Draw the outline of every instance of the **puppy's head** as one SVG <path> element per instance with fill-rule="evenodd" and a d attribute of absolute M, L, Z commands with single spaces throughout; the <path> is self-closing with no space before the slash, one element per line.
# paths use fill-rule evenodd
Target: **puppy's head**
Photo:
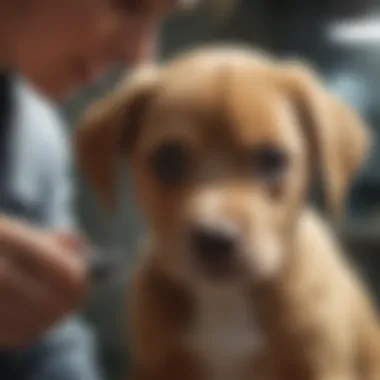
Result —
<path fill-rule="evenodd" d="M 334 213 L 340 212 L 350 181 L 362 162 L 367 148 L 366 130 L 353 112 L 324 90 L 312 73 L 297 63 L 280 63 L 244 50 L 218 48 L 188 54 L 161 68 L 143 69 L 129 78 L 120 88 L 90 109 L 78 131 L 77 146 L 79 162 L 84 174 L 108 206 L 113 207 L 115 172 L 120 155 L 127 156 L 135 190 L 155 239 L 156 256 L 162 268 L 182 279 L 192 281 L 227 282 L 245 279 L 268 280 L 279 274 L 289 254 L 288 249 L 301 212 L 306 206 L 310 184 L 316 172 L 322 178 L 328 205 Z"/>

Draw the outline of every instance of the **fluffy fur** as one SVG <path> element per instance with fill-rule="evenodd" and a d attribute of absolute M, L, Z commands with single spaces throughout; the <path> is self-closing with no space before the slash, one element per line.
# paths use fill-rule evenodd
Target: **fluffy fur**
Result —
<path fill-rule="evenodd" d="M 117 89 L 89 109 L 78 131 L 77 140 L 78 162 L 85 176 L 98 192 L 106 207 L 115 207 L 114 187 L 117 164 L 121 156 L 127 156 L 136 194 L 145 215 L 148 226 L 148 241 L 135 272 L 128 303 L 130 342 L 133 355 L 133 380 L 380 380 L 380 338 L 376 314 L 369 296 L 347 261 L 328 226 L 309 205 L 308 196 L 311 183 L 318 177 L 323 184 L 327 205 L 334 215 L 341 214 L 347 190 L 353 177 L 362 164 L 368 148 L 368 133 L 360 118 L 345 105 L 325 90 L 314 73 L 301 63 L 282 61 L 243 48 L 215 47 L 190 52 L 161 67 L 146 67 L 133 74 Z M 228 237 L 234 244 L 223 257 L 216 241 L 212 247 L 194 244 L 194 231 L 217 232 L 217 236 Z"/>

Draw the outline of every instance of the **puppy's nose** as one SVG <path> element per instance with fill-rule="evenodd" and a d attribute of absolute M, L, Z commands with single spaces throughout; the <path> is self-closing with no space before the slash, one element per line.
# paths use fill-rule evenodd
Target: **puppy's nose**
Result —
<path fill-rule="evenodd" d="M 200 227 L 192 229 L 190 236 L 190 243 L 195 254 L 199 255 L 201 259 L 209 261 L 224 261 L 230 257 L 234 253 L 237 243 L 237 236 L 235 232 L 227 230 L 207 228 L 201 228 Z"/>

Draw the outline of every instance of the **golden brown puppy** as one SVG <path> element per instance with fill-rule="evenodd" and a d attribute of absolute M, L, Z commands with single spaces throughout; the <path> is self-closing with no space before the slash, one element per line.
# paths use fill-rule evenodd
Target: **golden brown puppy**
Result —
<path fill-rule="evenodd" d="M 299 63 L 280 62 L 242 48 L 215 47 L 191 52 L 162 67 L 145 68 L 134 74 L 118 89 L 88 111 L 77 137 L 79 163 L 85 175 L 109 207 L 114 207 L 115 173 L 120 156 L 127 154 L 136 194 L 145 213 L 149 229 L 149 241 L 135 275 L 128 307 L 135 380 L 380 380 L 380 337 L 376 315 L 369 297 L 347 263 L 328 227 L 308 204 L 309 187 L 316 172 L 324 180 L 327 203 L 335 214 L 340 212 L 351 180 L 363 161 L 368 146 L 368 136 L 360 120 L 352 111 L 323 89 L 315 75 Z"/>

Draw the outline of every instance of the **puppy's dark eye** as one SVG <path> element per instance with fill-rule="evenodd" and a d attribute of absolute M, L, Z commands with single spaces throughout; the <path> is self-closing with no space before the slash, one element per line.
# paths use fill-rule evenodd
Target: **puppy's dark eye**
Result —
<path fill-rule="evenodd" d="M 187 153 L 182 146 L 174 142 L 168 142 L 158 148 L 153 155 L 151 159 L 151 167 L 156 177 L 165 184 L 173 186 L 180 185 L 184 181 L 188 171 L 189 162 L 188 161 Z"/>
<path fill-rule="evenodd" d="M 253 153 L 252 162 L 254 170 L 255 175 L 261 178 L 271 180 L 280 178 L 285 173 L 288 166 L 288 158 L 285 152 L 278 148 L 269 146 L 264 147 L 257 148 Z"/>

